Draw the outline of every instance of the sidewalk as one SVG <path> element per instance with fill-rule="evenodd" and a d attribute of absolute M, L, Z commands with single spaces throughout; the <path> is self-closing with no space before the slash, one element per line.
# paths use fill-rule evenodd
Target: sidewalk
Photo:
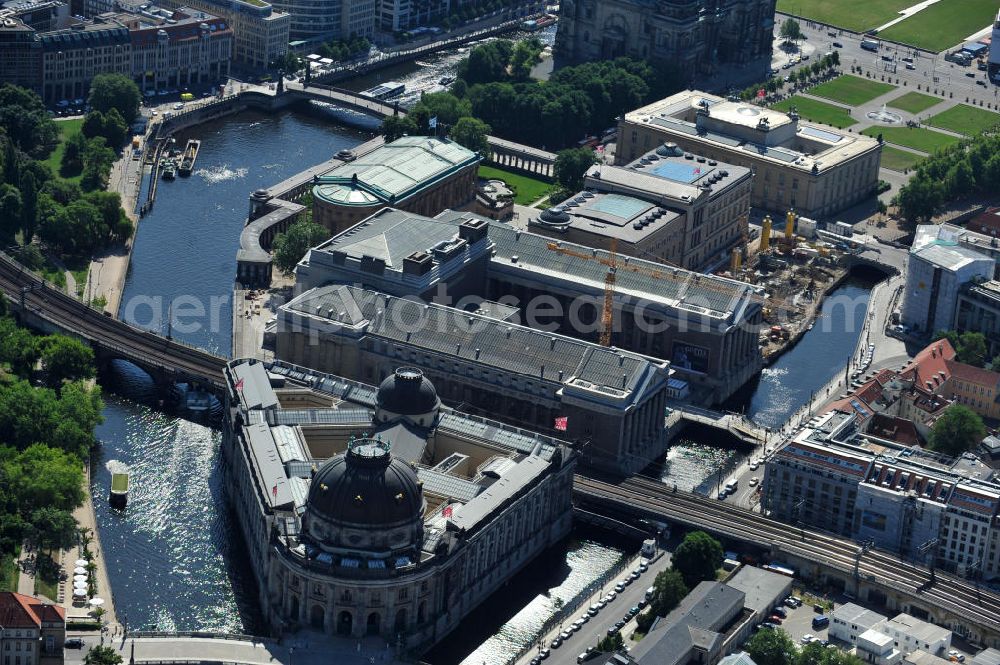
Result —
<path fill-rule="evenodd" d="M 112 591 L 107 573 L 99 536 L 90 488 L 91 481 L 89 463 L 85 468 L 85 482 L 87 489 L 84 504 L 74 511 L 74 515 L 80 528 L 90 529 L 91 539 L 89 548 L 93 556 L 93 562 L 96 566 L 96 576 L 97 596 L 105 601 L 103 605 L 104 613 L 102 619 L 110 628 L 116 626 L 117 620 Z M 93 621 L 89 604 L 75 605 L 71 594 L 64 594 L 61 604 L 65 607 L 67 620 L 80 620 Z M 66 551 L 63 557 L 63 567 L 67 580 L 72 580 L 75 560 L 83 558 L 81 548 L 75 547 Z M 67 589 L 72 587 L 71 582 L 67 582 Z"/>

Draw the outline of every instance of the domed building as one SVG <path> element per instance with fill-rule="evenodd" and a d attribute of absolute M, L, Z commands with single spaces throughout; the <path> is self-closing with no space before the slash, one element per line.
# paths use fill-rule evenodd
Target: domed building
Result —
<path fill-rule="evenodd" d="M 226 371 L 229 387 L 223 448 L 228 490 L 246 540 L 264 614 L 274 634 L 311 630 L 352 638 L 379 634 L 394 646 L 430 646 L 452 631 L 466 615 L 542 551 L 567 535 L 571 524 L 572 474 L 576 457 L 566 444 L 551 438 L 455 412 L 443 406 L 433 385 L 418 368 L 400 367 L 376 388 L 290 365 L 237 360 Z"/>

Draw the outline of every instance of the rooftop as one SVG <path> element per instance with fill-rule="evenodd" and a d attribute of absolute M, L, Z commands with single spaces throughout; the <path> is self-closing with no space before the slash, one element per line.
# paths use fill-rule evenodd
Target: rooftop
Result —
<path fill-rule="evenodd" d="M 908 635 L 924 643 L 930 643 L 950 638 L 951 630 L 916 618 L 906 613 L 901 613 L 884 623 L 884 630 L 894 630 Z"/>
<path fill-rule="evenodd" d="M 430 137 L 415 136 L 400 138 L 338 167 L 317 178 L 313 194 L 330 203 L 351 206 L 367 206 L 396 203 L 452 173 L 479 162 L 480 156 L 449 140 Z"/>
<path fill-rule="evenodd" d="M 840 621 L 849 624 L 855 624 L 865 628 L 870 628 L 887 619 L 887 617 L 879 613 L 853 603 L 846 603 L 836 607 L 831 613 L 832 621 Z"/>
<path fill-rule="evenodd" d="M 744 593 L 746 607 L 761 615 L 765 616 L 770 612 L 764 613 L 786 596 L 791 589 L 792 581 L 789 577 L 753 566 L 744 566 L 725 584 Z"/>

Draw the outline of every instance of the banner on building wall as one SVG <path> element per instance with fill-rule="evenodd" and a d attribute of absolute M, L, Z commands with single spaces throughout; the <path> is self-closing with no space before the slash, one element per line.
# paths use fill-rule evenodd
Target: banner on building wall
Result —
<path fill-rule="evenodd" d="M 706 374 L 709 368 L 710 352 L 708 348 L 703 347 L 680 342 L 674 342 L 672 346 L 671 363 L 674 368 L 697 373 Z"/>

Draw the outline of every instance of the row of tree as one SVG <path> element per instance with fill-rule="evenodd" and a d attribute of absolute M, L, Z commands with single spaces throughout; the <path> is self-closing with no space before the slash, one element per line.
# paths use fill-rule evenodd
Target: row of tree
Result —
<path fill-rule="evenodd" d="M 19 327 L 6 313 L 6 303 L 0 298 L 0 553 L 9 554 L 26 541 L 44 550 L 70 547 L 77 542 L 78 528 L 72 513 L 84 500 L 82 463 L 95 444 L 94 429 L 101 421 L 102 405 L 99 389 L 84 382 L 94 376 L 93 351 L 77 340 L 63 336 L 38 337 Z M 34 387 L 31 382 L 39 371 L 44 377 L 44 386 Z"/>
<path fill-rule="evenodd" d="M 920 163 L 910 181 L 900 189 L 896 199 L 901 215 L 911 224 L 930 221 L 933 216 L 947 204 L 967 196 L 991 196 L 1000 190 L 1000 137 L 994 128 L 971 139 L 943 148 Z"/>
<path fill-rule="evenodd" d="M 839 53 L 835 51 L 830 54 L 819 58 L 810 65 L 791 71 L 788 75 L 791 83 L 803 84 L 820 76 L 821 74 L 834 71 L 840 62 Z M 749 101 L 757 98 L 761 89 L 770 94 L 774 93 L 781 89 L 786 83 L 781 76 L 775 76 L 762 83 L 749 86 L 739 93 L 740 100 Z"/>
<path fill-rule="evenodd" d="M 800 650 L 784 629 L 760 629 L 746 644 L 744 648 L 756 665 L 862 665 L 865 661 L 845 650 L 825 648 L 821 642 L 811 642 Z"/>
<path fill-rule="evenodd" d="M 493 134 L 511 140 L 554 150 L 572 146 L 587 136 L 598 135 L 623 113 L 676 90 L 678 77 L 666 68 L 654 68 L 646 62 L 625 58 L 584 64 L 561 69 L 544 82 L 530 80 L 530 71 L 539 59 L 541 44 L 536 40 L 525 40 L 515 44 L 507 40 L 497 40 L 477 47 L 458 65 L 458 78 L 449 92 L 424 95 L 405 117 L 388 117 L 382 127 L 388 141 L 403 135 L 433 134 L 443 127 L 455 140 L 472 149 L 483 149 L 486 134 Z M 431 128 L 428 121 L 437 117 L 437 128 Z"/>

